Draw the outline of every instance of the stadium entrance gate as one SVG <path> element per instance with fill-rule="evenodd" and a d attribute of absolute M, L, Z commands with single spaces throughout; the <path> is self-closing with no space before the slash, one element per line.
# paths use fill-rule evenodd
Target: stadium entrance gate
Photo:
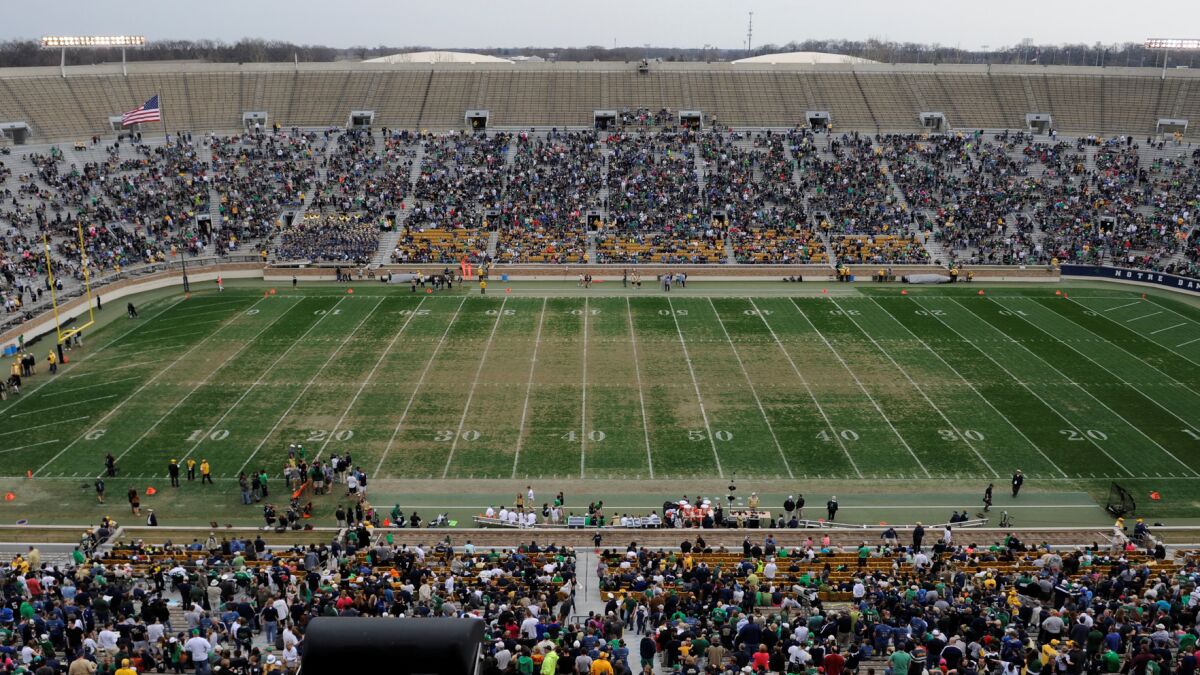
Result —
<path fill-rule="evenodd" d="M 349 115 L 348 126 L 353 127 L 369 127 L 373 125 L 375 113 L 370 110 L 352 110 Z"/>
<path fill-rule="evenodd" d="M 473 131 L 484 131 L 487 129 L 490 116 L 489 110 L 466 110 L 465 115 L 466 127 Z"/>
<path fill-rule="evenodd" d="M 1047 113 L 1028 113 L 1025 117 L 1028 130 L 1035 134 L 1048 135 L 1053 127 L 1052 116 Z"/>
<path fill-rule="evenodd" d="M 931 132 L 942 132 L 948 130 L 948 125 L 946 121 L 944 113 L 940 112 L 921 112 L 920 117 L 921 127 Z"/>
<path fill-rule="evenodd" d="M 616 127 L 617 113 L 615 110 L 594 110 L 594 128 L 598 130 L 608 130 Z"/>
<path fill-rule="evenodd" d="M 831 119 L 829 111 L 806 111 L 805 118 L 810 128 L 815 131 L 821 131 L 831 128 Z"/>
<path fill-rule="evenodd" d="M 679 123 L 680 127 L 687 129 L 699 130 L 703 128 L 703 112 L 698 110 L 681 110 L 679 113 Z"/>
<path fill-rule="evenodd" d="M 1188 120 L 1184 119 L 1175 119 L 1161 118 L 1157 120 L 1156 129 L 1157 134 L 1162 135 L 1185 134 L 1188 126 Z"/>

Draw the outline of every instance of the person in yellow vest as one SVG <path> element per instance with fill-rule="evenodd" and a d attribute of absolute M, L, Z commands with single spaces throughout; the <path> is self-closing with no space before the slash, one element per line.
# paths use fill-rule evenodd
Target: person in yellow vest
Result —
<path fill-rule="evenodd" d="M 56 374 L 57 370 L 57 355 L 52 348 L 48 353 L 47 359 L 49 366 L 49 372 L 52 374 Z"/>
<path fill-rule="evenodd" d="M 202 459 L 200 464 L 201 480 L 202 485 L 206 482 L 210 484 L 214 484 L 211 475 L 211 467 L 206 459 Z"/>
<path fill-rule="evenodd" d="M 479 283 L 480 291 L 481 295 L 486 294 L 487 282 L 486 278 L 481 275 Z"/>
<path fill-rule="evenodd" d="M 194 481 L 196 476 L 196 461 L 192 458 L 188 457 L 186 461 L 187 477 L 187 481 Z"/>

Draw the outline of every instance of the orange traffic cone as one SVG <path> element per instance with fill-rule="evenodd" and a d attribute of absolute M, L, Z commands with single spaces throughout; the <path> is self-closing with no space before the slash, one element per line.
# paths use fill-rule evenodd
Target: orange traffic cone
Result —
<path fill-rule="evenodd" d="M 15 495 L 14 493 L 10 491 L 5 494 L 5 500 L 7 501 L 11 501 L 15 500 Z"/>

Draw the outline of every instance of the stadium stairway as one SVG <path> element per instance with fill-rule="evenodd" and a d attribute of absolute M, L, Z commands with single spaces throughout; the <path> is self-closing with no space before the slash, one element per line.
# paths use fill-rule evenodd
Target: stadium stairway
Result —
<path fill-rule="evenodd" d="M 489 259 L 493 259 L 495 258 L 498 245 L 499 234 L 499 230 L 494 230 L 489 234 L 489 238 L 486 253 Z"/>
<path fill-rule="evenodd" d="M 374 268 L 389 262 L 391 253 L 396 247 L 399 241 L 403 227 L 402 222 L 398 222 L 394 228 L 390 231 L 382 232 L 379 241 L 378 247 L 372 258 L 370 267 Z"/>

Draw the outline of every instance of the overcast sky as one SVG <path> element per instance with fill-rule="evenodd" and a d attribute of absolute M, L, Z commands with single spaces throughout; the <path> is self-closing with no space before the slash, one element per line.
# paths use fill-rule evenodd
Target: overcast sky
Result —
<path fill-rule="evenodd" d="M 42 35 L 143 34 L 149 39 L 219 39 L 227 41 L 255 37 L 334 46 L 417 45 L 471 47 L 638 45 L 739 48 L 745 45 L 748 12 L 754 11 L 753 45 L 815 39 L 868 39 L 937 43 L 971 49 L 1012 45 L 1027 37 L 1039 43 L 1140 41 L 1147 37 L 1200 37 L 1192 33 L 1175 35 L 1176 27 L 1192 27 L 1200 34 L 1200 1 L 1168 0 L 1147 5 L 1126 0 L 757 0 L 746 2 L 726 0 L 352 0 L 341 2 L 326 0 L 54 0 L 49 5 L 22 4 L 5 13 L 0 26 L 0 38 L 35 38 Z"/>

